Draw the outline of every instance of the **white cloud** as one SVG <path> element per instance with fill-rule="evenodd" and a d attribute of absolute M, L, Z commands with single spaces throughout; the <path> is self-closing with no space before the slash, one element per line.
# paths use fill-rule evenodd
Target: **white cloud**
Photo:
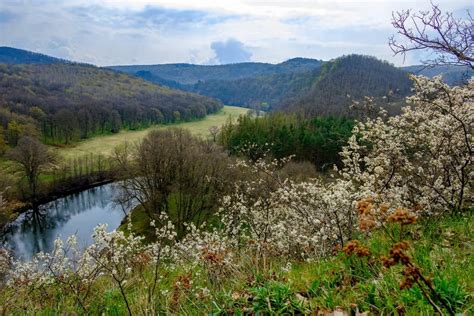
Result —
<path fill-rule="evenodd" d="M 425 9 L 430 6 L 427 0 L 396 1 L 370 0 L 360 1 L 338 0 L 325 1 L 319 0 L 199 0 L 87 0 L 1 0 L 0 11 L 9 13 L 0 17 L 0 45 L 14 46 L 66 58 L 103 65 L 184 62 L 205 63 L 214 58 L 222 63 L 227 60 L 211 48 L 212 43 L 225 42 L 232 37 L 242 43 L 244 53 L 238 59 L 275 62 L 298 56 L 327 59 L 350 53 L 360 53 L 374 55 L 398 64 L 403 61 L 399 58 L 394 58 L 387 44 L 388 38 L 393 32 L 390 22 L 392 11 L 413 8 Z M 455 1 L 443 0 L 438 2 L 443 10 L 456 11 L 471 6 L 470 1 L 460 0 Z"/>

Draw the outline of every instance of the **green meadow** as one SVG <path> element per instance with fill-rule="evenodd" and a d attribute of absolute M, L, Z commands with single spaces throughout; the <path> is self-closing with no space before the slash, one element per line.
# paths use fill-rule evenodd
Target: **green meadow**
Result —
<path fill-rule="evenodd" d="M 59 154 L 66 159 L 87 155 L 92 153 L 97 154 L 109 155 L 113 150 L 116 147 L 127 142 L 132 143 L 140 140 L 152 130 L 168 128 L 169 127 L 179 127 L 190 130 L 194 134 L 201 137 L 205 137 L 209 136 L 209 128 L 213 126 L 222 126 L 229 117 L 236 118 L 240 115 L 246 114 L 249 109 L 233 106 L 225 106 L 222 110 L 215 114 L 207 115 L 205 119 L 201 120 L 180 123 L 169 125 L 158 125 L 142 130 L 121 130 L 118 134 L 99 136 L 77 143 L 72 146 L 57 148 Z"/>

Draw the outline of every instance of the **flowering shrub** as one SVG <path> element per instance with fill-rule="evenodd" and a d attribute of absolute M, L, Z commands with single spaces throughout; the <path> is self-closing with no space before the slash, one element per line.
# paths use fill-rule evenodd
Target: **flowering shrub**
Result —
<path fill-rule="evenodd" d="M 334 246 L 343 244 L 352 233 L 355 227 L 355 215 L 351 197 L 352 193 L 349 186 L 350 182 L 338 180 L 334 182 L 326 183 L 320 180 L 314 180 L 297 183 L 287 180 L 280 182 L 278 187 L 263 194 L 258 182 L 248 181 L 238 187 L 234 194 L 225 198 L 223 208 L 223 219 L 229 233 L 235 238 L 246 242 L 248 246 L 253 247 L 259 256 L 284 256 L 288 258 L 308 259 L 325 254 L 332 250 Z M 253 194 L 255 190 L 261 194 Z"/>
<path fill-rule="evenodd" d="M 176 244 L 175 253 L 175 262 L 183 266 L 189 265 L 194 267 L 198 267 L 207 273 L 208 278 L 212 284 L 218 284 L 221 280 L 237 271 L 236 253 L 237 247 L 237 241 L 222 231 L 217 229 L 213 229 L 209 231 L 203 229 L 199 229 L 192 224 L 188 226 L 188 232 L 183 240 Z"/>
<path fill-rule="evenodd" d="M 411 106 L 403 108 L 401 114 L 387 119 L 380 117 L 361 122 L 355 128 L 348 144 L 342 152 L 344 167 L 341 171 L 344 178 L 353 181 L 358 187 L 359 193 L 378 198 L 382 201 L 388 201 L 394 205 L 411 207 L 419 212 L 438 213 L 446 209 L 461 210 L 471 193 L 472 165 L 472 150 L 474 119 L 474 78 L 464 87 L 449 87 L 438 76 L 433 79 L 412 76 L 415 86 L 415 94 L 407 99 Z"/>
<path fill-rule="evenodd" d="M 82 251 L 77 247 L 77 242 L 74 235 L 70 237 L 64 243 L 60 238 L 56 239 L 53 251 L 49 253 L 39 253 L 30 261 L 25 262 L 17 260 L 13 261 L 7 275 L 8 285 L 18 290 L 30 294 L 26 296 L 34 299 L 36 293 L 40 297 L 48 296 L 43 288 L 55 286 L 65 292 L 72 294 L 78 303 L 86 312 L 88 307 L 88 297 L 95 283 L 104 278 L 111 280 L 117 286 L 130 313 L 129 301 L 126 294 L 126 284 L 138 273 L 142 277 L 143 267 L 153 267 L 154 274 L 149 283 L 146 278 L 142 278 L 148 293 L 147 303 L 151 303 L 159 278 L 159 267 L 162 262 L 169 260 L 172 256 L 172 249 L 176 234 L 174 226 L 167 220 L 167 216 L 162 214 L 160 218 L 161 226 L 155 229 L 156 242 L 149 244 L 143 244 L 143 237 L 132 234 L 130 229 L 128 232 L 118 231 L 107 232 L 107 225 L 100 225 L 95 228 L 93 235 L 93 243 Z M 2 267 L 10 262 L 6 253 L 2 248 L 1 263 Z M 21 305 L 29 303 L 24 301 L 14 302 L 16 297 L 12 297 L 12 303 L 17 303 Z"/>

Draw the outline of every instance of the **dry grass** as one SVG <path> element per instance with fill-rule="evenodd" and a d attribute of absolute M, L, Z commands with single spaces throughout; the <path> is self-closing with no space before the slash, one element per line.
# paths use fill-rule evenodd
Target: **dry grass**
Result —
<path fill-rule="evenodd" d="M 199 121 L 187 122 L 171 125 L 161 125 L 148 128 L 148 129 L 136 131 L 122 131 L 113 135 L 100 136 L 80 142 L 72 147 L 60 148 L 56 149 L 60 155 L 66 159 L 82 156 L 91 153 L 109 155 L 115 147 L 126 142 L 132 143 L 141 139 L 150 131 L 154 129 L 160 129 L 167 128 L 171 126 L 181 127 L 189 130 L 194 134 L 201 137 L 209 137 L 209 128 L 212 126 L 220 126 L 225 123 L 228 117 L 237 117 L 242 114 L 246 114 L 248 110 L 244 108 L 231 106 L 225 106 L 222 110 L 215 114 L 209 115 L 204 119 Z"/>

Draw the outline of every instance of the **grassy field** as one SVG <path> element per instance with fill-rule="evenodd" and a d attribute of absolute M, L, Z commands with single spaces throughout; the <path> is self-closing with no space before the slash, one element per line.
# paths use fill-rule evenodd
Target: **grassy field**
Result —
<path fill-rule="evenodd" d="M 247 113 L 248 109 L 231 106 L 225 106 L 222 110 L 215 114 L 209 115 L 204 119 L 199 121 L 187 122 L 171 125 L 165 125 L 155 126 L 147 129 L 136 131 L 120 131 L 119 133 L 112 135 L 100 136 L 89 139 L 79 143 L 72 147 L 60 148 L 56 149 L 63 158 L 67 159 L 84 155 L 90 153 L 107 155 L 111 153 L 115 147 L 126 142 L 133 142 L 141 140 L 150 130 L 167 128 L 172 126 L 185 128 L 189 130 L 194 134 L 203 137 L 207 137 L 209 133 L 208 129 L 212 126 L 221 126 L 227 120 L 229 116 L 234 117 Z"/>

